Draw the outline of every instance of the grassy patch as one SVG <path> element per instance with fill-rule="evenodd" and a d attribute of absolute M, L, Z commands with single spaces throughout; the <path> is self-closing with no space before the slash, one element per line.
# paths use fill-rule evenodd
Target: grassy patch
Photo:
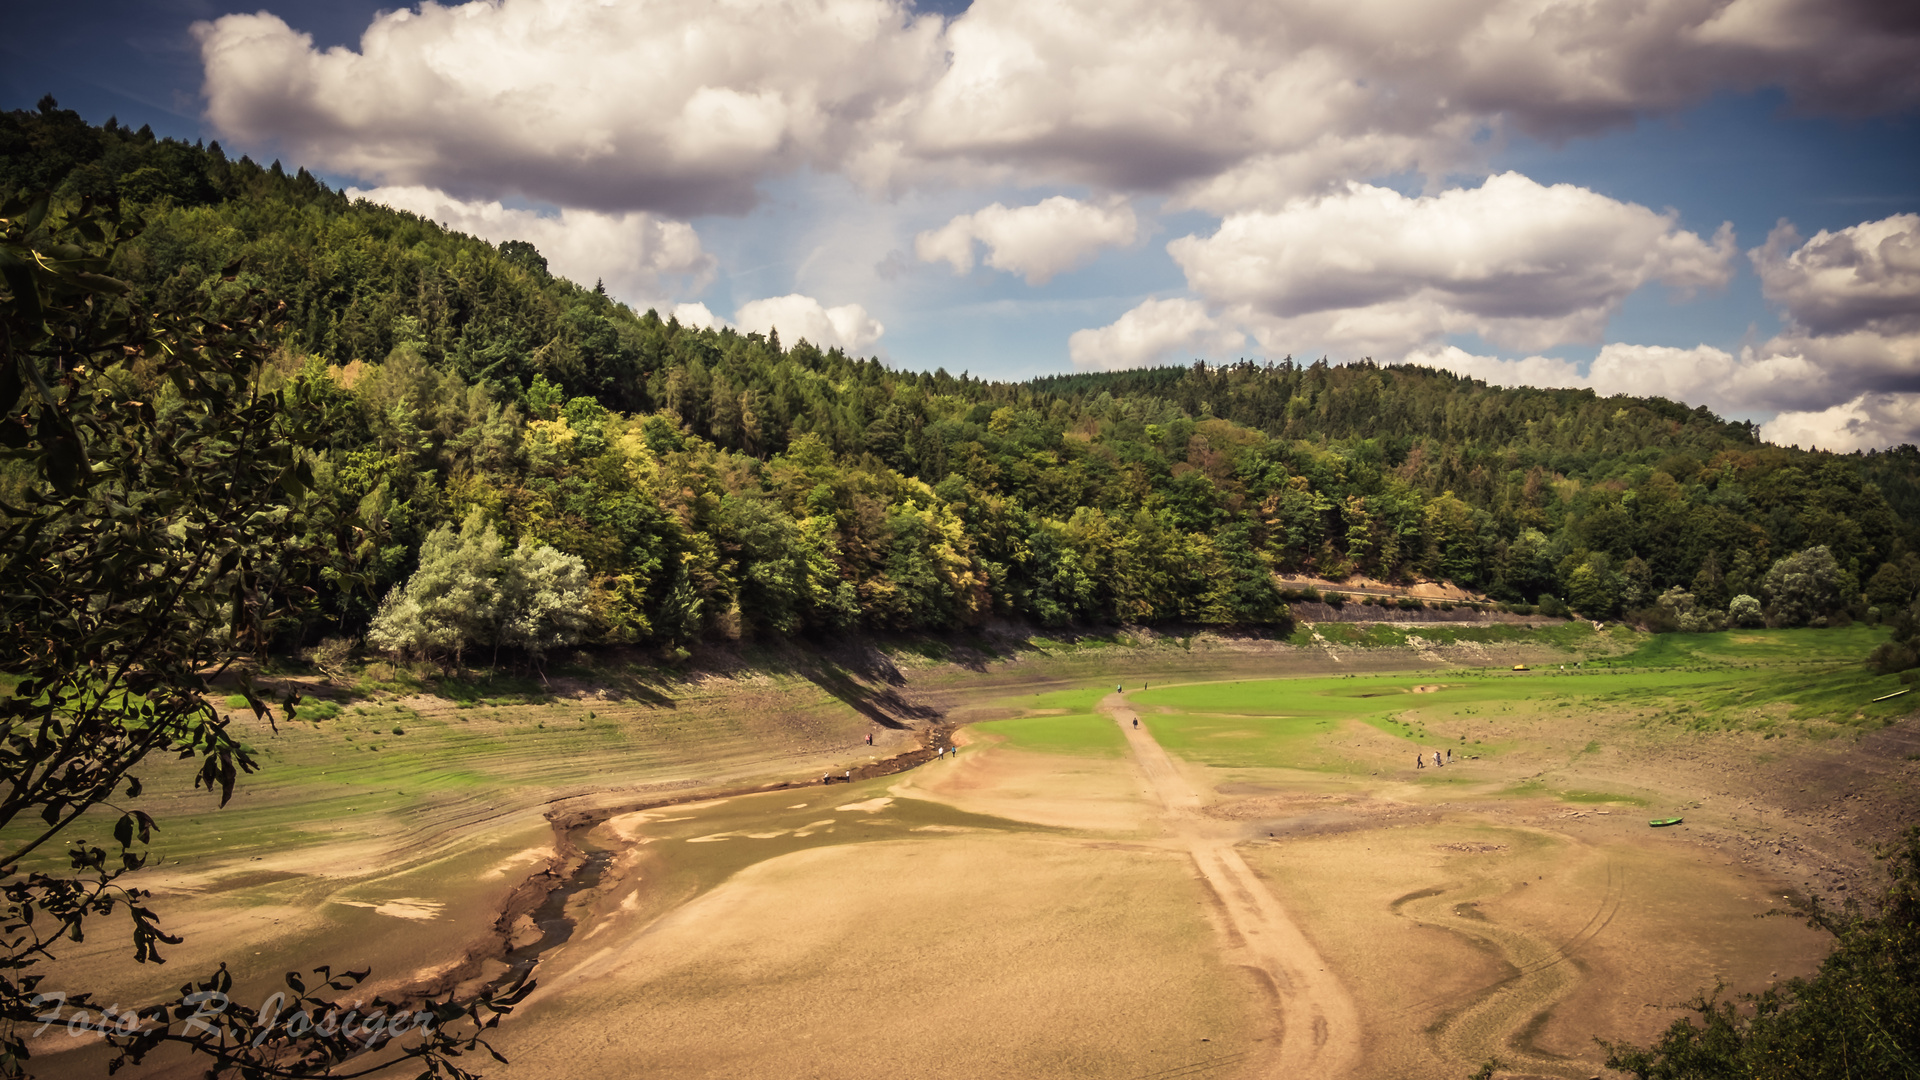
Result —
<path fill-rule="evenodd" d="M 1743 731 L 1818 740 L 1882 726 L 1908 714 L 1914 705 L 1905 697 L 1875 704 L 1871 699 L 1901 688 L 1897 676 L 1872 676 L 1860 659 L 1884 633 L 1871 627 L 1813 630 L 1740 631 L 1701 635 L 1647 635 L 1628 632 L 1621 640 L 1637 645 L 1631 656 L 1524 672 L 1476 668 L 1441 674 L 1238 681 L 1162 687 L 1128 695 L 1138 706 L 1177 714 L 1153 721 L 1169 750 L 1209 763 L 1244 765 L 1330 760 L 1303 750 L 1304 721 L 1353 719 L 1399 739 L 1453 747 L 1456 754 L 1484 755 L 1503 751 L 1534 717 L 1587 709 L 1622 713 L 1649 730 L 1674 729 L 1689 732 Z M 1527 640 L 1524 627 L 1489 626 L 1447 628 L 1480 640 Z M 1598 642 L 1590 624 L 1569 624 L 1547 631 L 1565 642 Z M 1220 749 L 1229 724 L 1263 732 L 1230 751 Z M 1578 755 L 1599 752 L 1600 745 L 1583 739 Z M 1413 627 L 1424 637 L 1435 628 Z"/>
<path fill-rule="evenodd" d="M 1026 710 L 1063 710 L 1074 713 L 1092 713 L 1099 701 L 1113 691 L 1105 684 L 1097 687 L 1086 687 L 1023 695 L 1002 699 L 1002 704 Z"/>
<path fill-rule="evenodd" d="M 1339 728 L 1343 720 L 1335 715 L 1254 717 L 1243 715 L 1183 714 L 1155 714 L 1141 717 L 1143 722 L 1166 750 L 1189 760 L 1216 767 L 1283 767 L 1347 772 L 1359 768 L 1322 746 L 1322 738 Z"/>
<path fill-rule="evenodd" d="M 1680 633 L 1645 635 L 1635 650 L 1604 662 L 1612 666 L 1653 667 L 1802 664 L 1858 664 L 1889 635 L 1886 628 L 1857 624 L 1843 628 L 1749 629 L 1697 634 Z"/>
<path fill-rule="evenodd" d="M 316 722 L 336 719 L 343 712 L 342 708 L 337 702 L 308 698 L 303 700 L 294 708 L 293 719 Z"/>
<path fill-rule="evenodd" d="M 1564 802 L 1580 804 L 1619 804 L 1639 807 L 1648 805 L 1647 800 L 1636 797 L 1604 792 L 1572 790 L 1550 792 L 1555 797 Z"/>
<path fill-rule="evenodd" d="M 982 732 L 1005 739 L 1008 746 L 1026 750 L 1097 757 L 1120 757 L 1126 753 L 1125 736 L 1108 716 L 1089 713 L 1074 713 L 1065 715 L 1039 716 L 988 722 L 977 725 Z"/>

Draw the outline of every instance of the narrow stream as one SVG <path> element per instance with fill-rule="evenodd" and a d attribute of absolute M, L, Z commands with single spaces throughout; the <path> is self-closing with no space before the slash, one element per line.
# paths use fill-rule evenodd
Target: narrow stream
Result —
<path fill-rule="evenodd" d="M 585 857 L 584 862 L 557 888 L 552 891 L 531 917 L 542 934 L 538 940 L 510 950 L 503 957 L 508 969 L 488 986 L 488 993 L 504 990 L 534 968 L 545 953 L 569 940 L 576 928 L 576 921 L 566 913 L 567 906 L 574 897 L 599 885 L 616 852 L 589 838 L 597 823 L 577 826 L 567 831 L 569 840 Z"/>

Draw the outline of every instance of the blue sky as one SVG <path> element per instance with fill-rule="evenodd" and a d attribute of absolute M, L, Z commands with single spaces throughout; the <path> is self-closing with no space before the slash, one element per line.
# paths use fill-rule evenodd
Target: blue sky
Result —
<path fill-rule="evenodd" d="M 910 7 L 893 0 L 646 0 L 610 5 L 564 0 L 382 10 L 368 3 L 224 5 L 211 0 L 93 1 L 14 12 L 0 76 L 7 108 L 29 107 L 48 91 L 79 112 L 306 166 L 333 183 L 496 240 L 531 239 L 560 271 L 689 321 L 767 327 L 910 366 L 1006 377 L 1240 356 L 1418 361 L 1500 381 L 1663 394 L 1764 423 L 1767 438 L 1846 450 L 1920 440 L 1920 20 L 1898 5 L 1807 0 L 1465 0 L 1304 0 L 1253 7 L 1216 0 L 1002 0 Z"/>

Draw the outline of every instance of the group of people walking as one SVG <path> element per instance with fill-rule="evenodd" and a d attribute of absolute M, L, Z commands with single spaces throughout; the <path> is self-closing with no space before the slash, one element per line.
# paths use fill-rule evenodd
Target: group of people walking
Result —
<path fill-rule="evenodd" d="M 1440 751 L 1432 751 L 1433 766 L 1437 768 L 1441 767 L 1445 764 L 1450 764 L 1453 756 L 1450 748 L 1445 751 L 1444 762 Z M 1425 752 L 1415 754 L 1416 768 L 1425 768 Z"/>

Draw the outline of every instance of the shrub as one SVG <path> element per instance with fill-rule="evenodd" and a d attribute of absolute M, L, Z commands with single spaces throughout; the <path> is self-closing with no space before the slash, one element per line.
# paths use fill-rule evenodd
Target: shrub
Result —
<path fill-rule="evenodd" d="M 317 645 L 302 652 L 300 656 L 331 681 L 341 681 L 345 676 L 352 649 L 352 641 L 342 637 L 326 637 Z"/>
<path fill-rule="evenodd" d="M 1763 626 L 1765 622 L 1762 608 L 1757 598 L 1746 594 L 1741 594 L 1733 597 L 1729 604 L 1728 615 L 1729 621 L 1736 627 L 1749 628 Z"/>

